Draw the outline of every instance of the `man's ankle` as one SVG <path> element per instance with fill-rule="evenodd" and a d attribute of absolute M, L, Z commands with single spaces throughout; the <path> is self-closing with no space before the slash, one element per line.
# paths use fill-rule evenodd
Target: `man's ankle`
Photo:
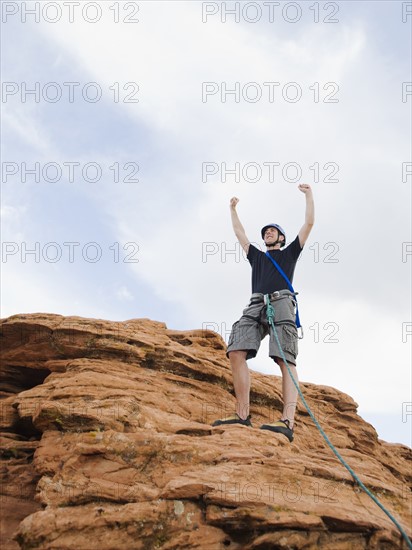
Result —
<path fill-rule="evenodd" d="M 249 410 L 249 405 L 242 405 L 244 406 L 236 407 L 236 413 L 242 420 L 246 420 L 248 417 L 250 413 Z"/>
<path fill-rule="evenodd" d="M 291 420 L 287 418 L 283 418 L 281 421 L 285 422 L 288 427 L 292 430 L 293 430 L 294 426 L 294 420 Z"/>

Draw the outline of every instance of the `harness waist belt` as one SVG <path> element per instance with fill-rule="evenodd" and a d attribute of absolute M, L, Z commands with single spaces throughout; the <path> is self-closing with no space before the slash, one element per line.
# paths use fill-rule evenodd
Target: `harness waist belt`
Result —
<path fill-rule="evenodd" d="M 273 292 L 269 294 L 269 298 L 272 299 L 277 299 L 284 295 L 294 296 L 299 293 L 295 292 L 291 292 L 290 290 L 286 289 L 281 289 L 283 290 Z M 251 297 L 251 302 L 253 303 L 257 303 L 264 302 L 264 297 L 265 295 L 261 293 L 253 293 Z"/>

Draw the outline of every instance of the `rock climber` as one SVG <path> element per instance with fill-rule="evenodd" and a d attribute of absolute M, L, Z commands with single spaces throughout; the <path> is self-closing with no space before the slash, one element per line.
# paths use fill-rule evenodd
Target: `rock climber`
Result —
<path fill-rule="evenodd" d="M 214 421 L 213 426 L 232 424 L 252 426 L 249 412 L 250 378 L 247 360 L 256 356 L 262 340 L 270 332 L 269 356 L 279 365 L 282 375 L 283 413 L 279 421 L 262 425 L 260 428 L 283 434 L 292 442 L 294 435 L 294 421 L 298 392 L 283 360 L 276 339 L 269 329 L 264 296 L 268 295 L 275 312 L 275 326 L 279 341 L 293 377 L 298 382 L 296 359 L 298 352 L 298 333 L 296 325 L 296 293 L 291 292 L 286 281 L 266 254 L 251 244 L 240 221 L 236 209 L 239 199 L 234 196 L 230 201 L 231 220 L 236 237 L 246 254 L 252 269 L 252 293 L 251 298 L 240 319 L 233 324 L 226 353 L 229 358 L 232 371 L 234 389 L 236 398 L 236 412 L 232 416 Z M 305 221 L 294 241 L 286 246 L 286 234 L 280 225 L 273 223 L 264 226 L 261 230 L 261 235 L 267 250 L 272 258 L 277 262 L 292 283 L 296 264 L 314 224 L 314 203 L 311 185 L 301 184 L 297 188 L 305 195 L 306 201 Z"/>

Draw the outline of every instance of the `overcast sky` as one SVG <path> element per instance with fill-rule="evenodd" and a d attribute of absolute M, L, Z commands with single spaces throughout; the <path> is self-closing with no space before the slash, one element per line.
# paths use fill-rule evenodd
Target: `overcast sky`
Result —
<path fill-rule="evenodd" d="M 250 267 L 237 244 L 230 224 L 229 199 L 239 197 L 238 213 L 250 240 L 262 247 L 259 228 L 273 221 L 285 228 L 290 243 L 304 222 L 305 196 L 296 188 L 300 182 L 313 185 L 317 221 L 296 268 L 294 281 L 305 337 L 299 343 L 298 367 L 301 380 L 334 387 L 354 397 L 362 417 L 374 425 L 382 439 L 412 445 L 411 346 L 411 128 L 412 80 L 410 59 L 412 8 L 411 2 L 212 2 L 182 1 L 58 3 L 54 2 L 2 2 L 2 311 L 2 318 L 19 313 L 44 312 L 120 321 L 143 317 L 163 321 L 172 329 L 214 328 L 227 340 L 232 323 L 239 318 L 250 296 Z M 267 338 L 257 357 L 248 364 L 254 370 L 279 376 L 279 369 L 267 356 Z"/>

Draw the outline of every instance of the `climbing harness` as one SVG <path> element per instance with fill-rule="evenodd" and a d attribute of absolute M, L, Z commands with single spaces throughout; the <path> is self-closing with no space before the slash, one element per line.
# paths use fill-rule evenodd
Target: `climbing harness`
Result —
<path fill-rule="evenodd" d="M 269 252 L 267 250 L 266 255 L 271 261 L 282 276 L 285 280 L 287 284 L 290 291 L 294 294 L 296 302 L 296 327 L 301 329 L 301 334 L 300 339 L 303 338 L 303 328 L 301 325 L 299 314 L 297 297 L 293 287 L 289 279 L 285 273 L 279 265 L 272 257 Z"/>
<path fill-rule="evenodd" d="M 412 543 L 404 530 L 397 520 L 367 488 L 343 458 L 331 442 L 316 419 L 305 399 L 301 390 L 298 384 L 293 376 L 280 344 L 274 322 L 275 315 L 274 308 L 271 303 L 269 295 L 266 295 L 266 313 L 268 322 L 271 327 L 275 337 L 283 360 L 287 368 L 289 374 L 300 396 L 305 407 L 316 426 L 328 445 L 341 463 L 349 472 L 356 482 L 361 488 L 381 509 L 390 519 L 399 530 L 409 549 L 412 550 Z"/>

